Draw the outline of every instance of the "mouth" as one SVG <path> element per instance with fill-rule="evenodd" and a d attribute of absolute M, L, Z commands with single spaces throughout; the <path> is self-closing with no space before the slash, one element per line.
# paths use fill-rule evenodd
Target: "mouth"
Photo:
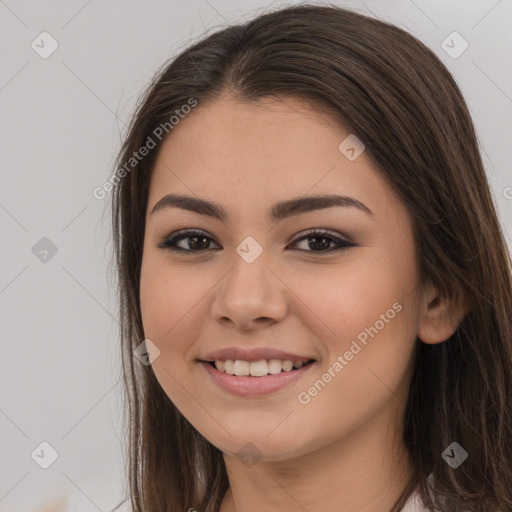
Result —
<path fill-rule="evenodd" d="M 294 361 L 289 360 L 285 361 L 277 360 L 262 359 L 254 362 L 246 361 L 223 360 L 209 361 L 203 361 L 199 360 L 199 362 L 206 363 L 219 372 L 234 376 L 245 377 L 252 377 L 257 378 L 284 373 L 293 372 L 317 362 L 314 358 L 306 361 Z"/>
<path fill-rule="evenodd" d="M 282 368 L 273 367 L 274 362 L 269 369 L 275 373 L 268 373 L 262 365 L 263 360 L 257 361 L 261 366 L 257 367 L 255 372 L 247 369 L 248 361 L 235 361 L 229 360 L 220 362 L 228 366 L 227 370 L 231 372 L 236 369 L 238 375 L 235 373 L 228 373 L 223 369 L 221 363 L 221 369 L 217 368 L 220 361 L 198 361 L 205 371 L 207 375 L 218 387 L 222 391 L 241 396 L 248 397 L 256 397 L 273 393 L 282 389 L 301 379 L 305 374 L 315 370 L 318 365 L 316 360 L 312 359 L 302 363 L 298 368 L 294 366 L 290 367 L 291 360 L 286 363 L 286 369 Z M 249 373 L 256 373 L 259 375 L 252 375 Z"/>

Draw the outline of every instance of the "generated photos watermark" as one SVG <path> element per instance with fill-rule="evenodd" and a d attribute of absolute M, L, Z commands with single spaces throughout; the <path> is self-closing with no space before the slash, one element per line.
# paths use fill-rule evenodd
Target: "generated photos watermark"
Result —
<path fill-rule="evenodd" d="M 110 176 L 110 178 L 101 185 L 93 189 L 93 195 L 96 199 L 101 200 L 105 198 L 108 192 L 112 190 L 116 184 L 137 166 L 157 145 L 162 139 L 174 129 L 184 117 L 192 111 L 192 108 L 196 107 L 198 103 L 195 98 L 189 98 L 188 102 L 180 107 L 180 109 L 176 109 L 168 121 L 162 123 L 153 130 L 152 134 L 148 136 L 144 144 L 136 151 L 134 151 L 132 156 Z"/>
<path fill-rule="evenodd" d="M 338 355 L 336 360 L 320 378 L 310 387 L 305 391 L 300 392 L 297 397 L 299 402 L 304 405 L 309 404 L 311 400 L 321 392 L 329 382 L 347 366 L 354 356 L 360 353 L 362 349 L 368 344 L 369 336 L 373 339 L 403 308 L 402 304 L 395 302 L 390 309 L 387 310 L 385 314 L 380 314 L 380 319 L 375 322 L 373 326 L 366 328 L 358 334 L 357 339 L 352 341 L 350 348 L 342 355 Z"/>

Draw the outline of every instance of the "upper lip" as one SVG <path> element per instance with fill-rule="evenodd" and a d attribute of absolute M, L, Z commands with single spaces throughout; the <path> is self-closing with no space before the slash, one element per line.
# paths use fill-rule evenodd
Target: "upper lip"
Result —
<path fill-rule="evenodd" d="M 290 360 L 294 362 L 301 361 L 305 363 L 313 359 L 314 358 L 283 351 L 269 347 L 256 347 L 252 348 L 244 347 L 226 347 L 224 348 L 214 350 L 199 358 L 199 360 L 209 362 L 220 360 L 243 360 L 251 362 L 264 359 L 267 360 L 273 359 L 286 360 Z"/>

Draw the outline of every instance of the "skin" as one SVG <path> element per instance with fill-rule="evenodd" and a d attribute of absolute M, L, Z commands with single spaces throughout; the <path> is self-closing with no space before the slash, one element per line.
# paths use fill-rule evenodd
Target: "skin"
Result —
<path fill-rule="evenodd" d="M 410 214 L 377 171 L 366 151 L 351 162 L 337 147 L 350 133 L 319 109 L 296 98 L 267 99 L 245 104 L 226 94 L 212 102 L 198 105 L 191 114 L 182 119 L 162 145 L 152 176 L 147 209 L 140 293 L 144 333 L 161 351 L 152 364 L 156 377 L 169 398 L 200 433 L 223 452 L 230 483 L 220 512 L 293 511 L 313 510 L 355 512 L 388 511 L 403 490 L 413 469 L 402 441 L 402 423 L 412 371 L 412 358 L 417 342 L 441 343 L 453 333 L 463 314 L 461 307 L 441 299 L 432 286 L 420 284 Z M 316 367 L 291 385 L 264 397 L 239 397 L 218 388 L 196 360 L 211 349 L 234 345 L 277 347 L 317 359 Z M 333 207 L 305 213 L 273 223 L 266 218 L 267 210 L 276 202 L 301 196 L 334 193 L 355 197 L 373 211 L 373 216 L 352 207 Z M 365 329 L 373 325 L 397 302 L 403 307 L 306 405 L 298 401 L 298 394 L 308 390 Z M 227 222 L 174 207 L 150 213 L 160 198 L 170 192 L 195 196 L 221 204 L 229 214 Z M 169 234 L 185 228 L 204 230 L 211 240 L 204 251 L 184 255 L 157 247 Z M 310 228 L 325 229 L 358 245 L 330 254 L 309 238 L 292 244 L 299 233 Z M 249 265 L 235 250 L 250 235 L 262 246 L 263 253 Z M 249 441 L 257 448 L 257 463 L 247 464 L 236 455 Z M 191 250 L 192 239 L 182 239 L 178 246 Z"/>

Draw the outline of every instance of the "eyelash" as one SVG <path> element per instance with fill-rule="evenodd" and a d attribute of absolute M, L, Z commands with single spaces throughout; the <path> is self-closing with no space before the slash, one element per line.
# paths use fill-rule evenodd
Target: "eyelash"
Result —
<path fill-rule="evenodd" d="M 207 239 L 214 240 L 201 230 L 182 230 L 165 238 L 157 247 L 163 249 L 189 255 L 203 253 L 213 249 L 195 250 L 179 248 L 175 245 L 178 241 L 200 235 Z M 311 229 L 300 233 L 295 240 L 292 241 L 292 245 L 306 239 L 321 236 L 337 243 L 338 247 L 331 249 L 318 251 L 299 249 L 299 251 L 320 254 L 327 254 L 348 249 L 357 245 L 332 235 L 330 231 L 326 230 Z"/>

